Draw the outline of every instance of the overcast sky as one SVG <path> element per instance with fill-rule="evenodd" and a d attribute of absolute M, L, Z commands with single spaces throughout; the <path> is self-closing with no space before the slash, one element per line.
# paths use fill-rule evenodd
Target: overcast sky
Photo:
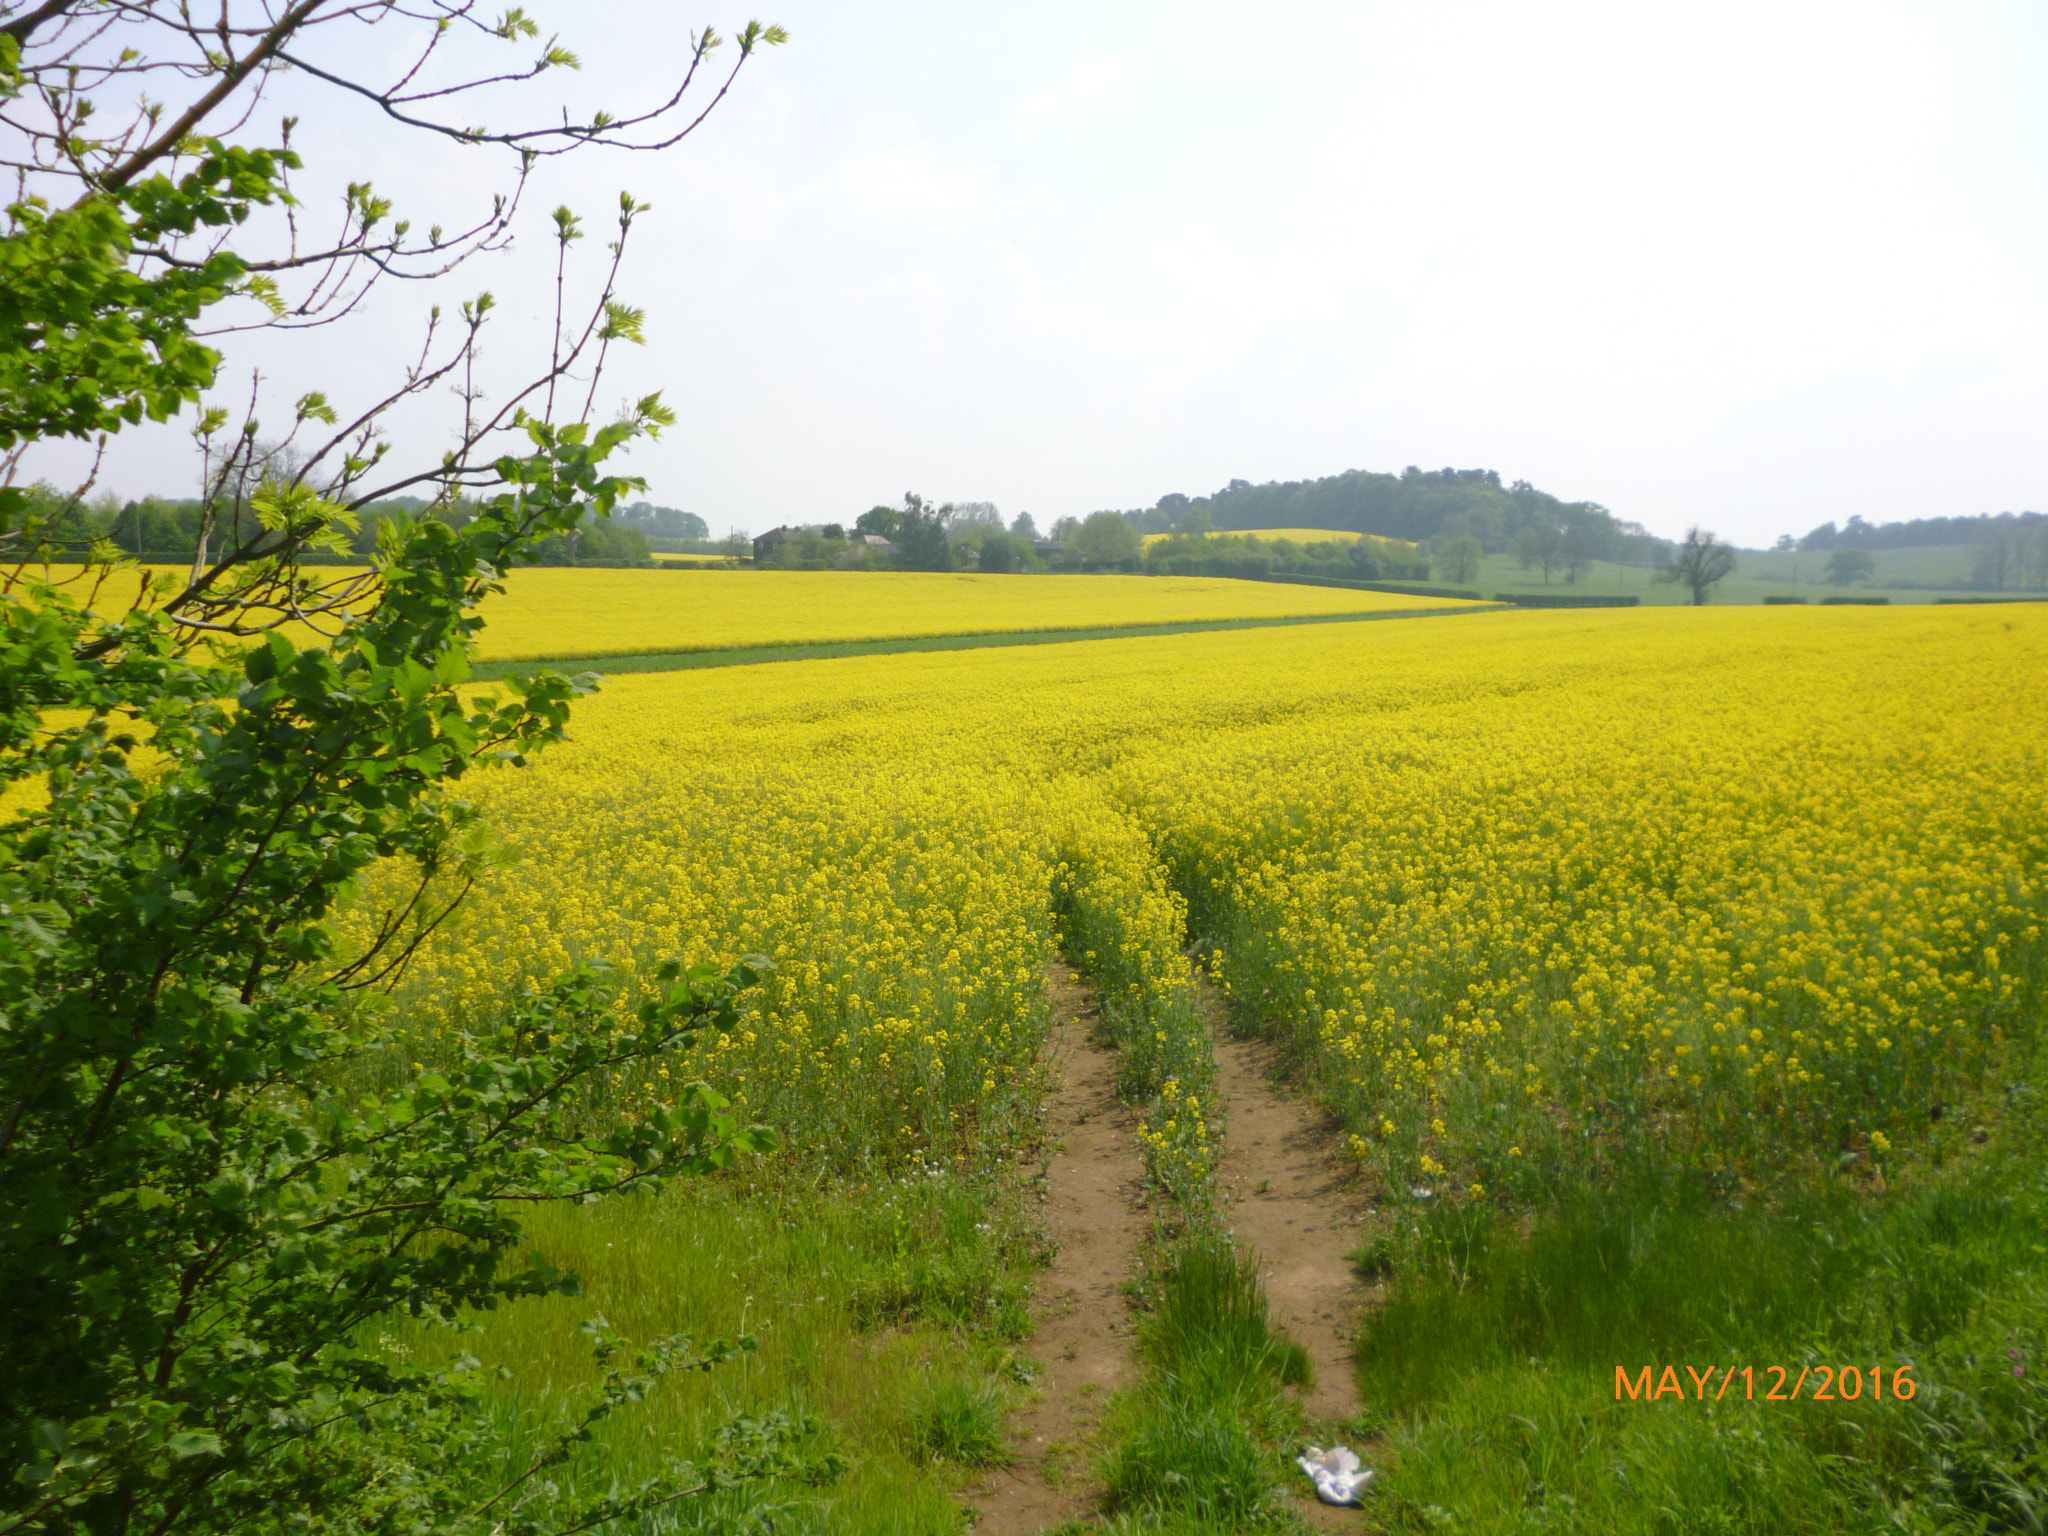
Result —
<path fill-rule="evenodd" d="M 621 186 L 654 204 L 628 263 L 627 296 L 647 308 L 649 341 L 600 390 L 605 403 L 660 387 L 681 415 L 675 431 L 633 459 L 656 501 L 700 512 L 718 529 L 841 519 L 909 490 L 1053 517 L 1253 481 L 1419 466 L 1487 467 L 1673 534 L 1697 520 L 1747 544 L 1857 513 L 1874 520 L 2048 507 L 2048 205 L 2048 8 L 2037 4 L 1497 4 L 893 3 L 777 2 L 792 42 L 759 58 L 702 133 L 659 158 L 593 154 L 550 166 L 531 201 L 522 249 L 469 267 L 441 299 L 489 286 L 506 305 L 491 359 L 510 371 L 544 341 L 547 206 L 566 197 L 599 224 Z M 376 183 L 421 222 L 456 219 L 502 167 L 482 154 L 405 137 L 329 95 L 295 101 L 314 168 Z M 660 92 L 680 65 L 687 25 L 744 20 L 665 3 L 531 7 L 584 57 L 582 76 L 525 98 L 627 108 Z M 425 299 L 390 295 L 353 337 L 256 353 L 284 393 L 319 384 L 356 399 L 381 382 Z M 105 478 L 120 493 L 189 492 L 193 455 L 179 434 L 124 440 Z M 436 451 L 424 420 L 400 436 L 406 452 Z"/>

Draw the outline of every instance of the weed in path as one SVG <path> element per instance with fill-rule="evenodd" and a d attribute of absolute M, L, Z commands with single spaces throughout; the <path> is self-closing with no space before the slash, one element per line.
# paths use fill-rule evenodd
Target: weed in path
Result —
<path fill-rule="evenodd" d="M 999 1385 L 986 1379 L 950 1375 L 927 1378 L 913 1393 L 907 1406 L 909 1437 L 918 1454 L 927 1459 L 974 1467 L 986 1466 L 1004 1459 L 1003 1435 L 1004 1397 Z"/>

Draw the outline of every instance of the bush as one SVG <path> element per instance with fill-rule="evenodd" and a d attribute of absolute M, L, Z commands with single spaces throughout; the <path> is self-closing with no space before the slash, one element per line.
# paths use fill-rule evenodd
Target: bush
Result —
<path fill-rule="evenodd" d="M 1431 596 L 1464 601 L 1484 601 L 1483 594 L 1477 590 L 1418 584 L 1386 580 L 1371 581 L 1319 576 L 1309 576 L 1283 572 L 1261 573 L 1261 578 L 1284 583 L 1338 587 L 1350 589 L 1378 591 L 1421 596 Z"/>
<path fill-rule="evenodd" d="M 604 1112 L 613 1073 L 681 1055 L 704 1029 L 731 1030 L 754 970 L 663 967 L 661 989 L 631 1012 L 595 965 L 532 991 L 492 1031 L 465 1038 L 438 1071 L 414 1067 L 383 1092 L 336 1089 L 348 1063 L 404 1057 L 403 1015 L 353 1001 L 402 966 L 432 909 L 390 921 L 355 954 L 341 950 L 325 921 L 340 893 L 379 857 L 409 856 L 424 875 L 463 869 L 475 814 L 451 791 L 496 757 L 518 761 L 560 735 L 579 685 L 553 672 L 476 697 L 458 692 L 495 574 L 637 483 L 597 475 L 603 457 L 646 429 L 637 419 L 587 433 L 532 423 L 533 457 L 499 462 L 508 487 L 460 530 L 429 520 L 402 527 L 376 604 L 332 642 L 300 648 L 276 630 L 224 665 L 183 661 L 161 613 L 136 610 L 112 624 L 46 586 L 0 594 L 0 675 L 7 677 L 0 782 L 41 782 L 47 796 L 0 826 L 0 985 L 9 1013 L 0 1060 L 8 1196 L 0 1211 L 0 1447 L 17 1474 L 0 1487 L 0 1527 L 197 1532 L 340 1520 L 463 1530 L 503 1461 L 474 1412 L 474 1373 L 393 1364 L 358 1341 L 399 1308 L 448 1320 L 518 1298 L 573 1293 L 574 1281 L 538 1259 L 520 1265 L 522 1211 L 663 1185 L 773 1144 L 700 1085 L 630 1124 Z M 594 1326 L 604 1378 L 584 1412 L 594 1421 L 671 1371 L 706 1369 L 734 1352 L 674 1338 L 629 1359 L 601 1321 Z M 155 724 L 146 764 L 129 721 Z"/>

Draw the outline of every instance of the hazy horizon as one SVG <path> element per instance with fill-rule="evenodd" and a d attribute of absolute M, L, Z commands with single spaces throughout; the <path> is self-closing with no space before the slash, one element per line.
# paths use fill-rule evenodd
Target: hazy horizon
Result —
<path fill-rule="evenodd" d="M 913 0 L 848 10 L 795 0 L 766 11 L 793 39 L 758 58 L 701 133 L 660 158 L 592 154 L 545 166 L 522 212 L 525 250 L 478 263 L 435 291 L 387 290 L 362 326 L 310 344 L 271 335 L 233 349 L 220 394 L 240 395 L 259 364 L 276 399 L 323 387 L 345 405 L 378 391 L 425 309 L 490 287 L 505 317 L 489 358 L 522 373 L 545 336 L 552 270 L 541 227 L 555 201 L 576 205 L 600 246 L 620 187 L 654 204 L 628 256 L 623 296 L 647 310 L 650 345 L 616 358 L 599 405 L 663 388 L 679 425 L 633 459 L 653 501 L 698 512 L 716 531 L 848 518 L 910 490 L 1053 519 L 1246 481 L 1305 480 L 1353 469 L 1490 468 L 1672 536 L 1696 521 L 1750 547 L 1833 520 L 1977 515 L 2048 507 L 2039 423 L 2048 407 L 2048 227 L 2040 173 L 2048 111 L 2036 89 L 2048 15 L 2023 5 L 1739 7 L 1694 14 L 1617 5 L 1268 8 L 1254 33 L 1222 7 L 1145 4 L 969 13 Z M 367 176 L 415 220 L 455 223 L 503 164 L 398 132 L 306 82 L 290 82 L 245 137 L 290 105 L 314 187 Z M 581 76 L 528 88 L 523 101 L 626 108 L 663 91 L 683 26 L 744 20 L 615 1 L 538 16 L 584 57 Z M 188 493 L 195 473 L 186 421 L 117 437 L 101 483 L 121 496 Z M 434 457 L 440 422 L 421 416 L 396 434 L 406 455 Z M 32 459 L 30 473 L 75 471 L 70 449 Z"/>

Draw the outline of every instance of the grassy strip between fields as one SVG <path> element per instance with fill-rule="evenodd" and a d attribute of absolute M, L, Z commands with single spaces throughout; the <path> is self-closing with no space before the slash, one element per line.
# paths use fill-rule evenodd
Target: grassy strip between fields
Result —
<path fill-rule="evenodd" d="M 471 674 L 477 681 L 490 681 L 540 670 L 596 670 L 608 673 L 657 672 L 915 652 L 929 652 L 1116 639 L 1140 638 L 1220 631 L 1429 617 L 1513 610 L 1508 605 L 1467 603 L 1454 606 L 1102 627 L 995 632 L 566 658 L 515 659 L 478 663 Z"/>

